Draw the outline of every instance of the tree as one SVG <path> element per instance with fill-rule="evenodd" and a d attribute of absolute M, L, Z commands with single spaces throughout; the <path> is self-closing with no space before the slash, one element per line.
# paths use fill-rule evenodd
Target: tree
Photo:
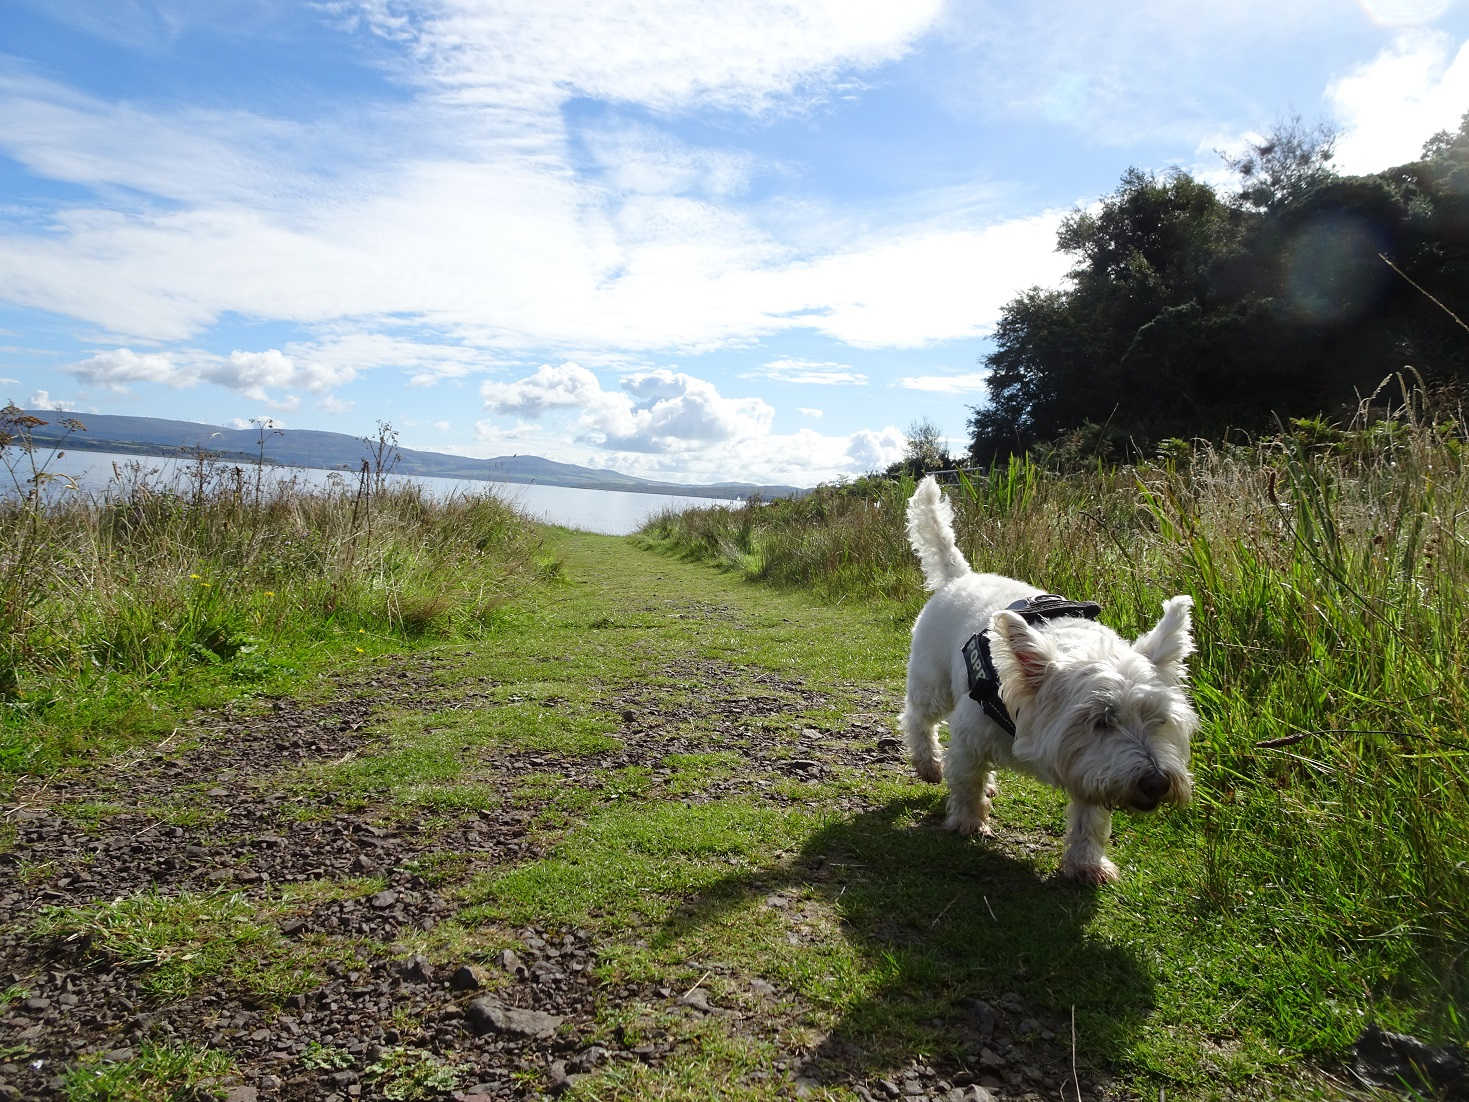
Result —
<path fill-rule="evenodd" d="M 1157 380 L 1140 381 L 1128 360 L 1147 326 L 1182 308 L 1201 310 L 1224 294 L 1220 287 L 1233 282 L 1230 265 L 1254 216 L 1230 207 L 1207 185 L 1179 171 L 1161 177 L 1130 168 L 1115 191 L 1092 210 L 1073 212 L 1058 229 L 1058 249 L 1076 257 L 1066 290 L 1050 291 L 1033 288 L 1017 297 L 1003 311 L 994 336 L 996 350 L 987 357 L 989 404 L 972 410 L 970 459 L 981 464 L 1056 437 L 1087 422 L 1107 425 L 1109 439 L 1150 439 L 1159 403 L 1190 405 L 1191 365 L 1170 360 Z"/>
<path fill-rule="evenodd" d="M 953 464 L 948 452 L 946 441 L 937 425 L 926 417 L 911 423 L 906 430 L 904 463 L 912 469 L 923 472 L 945 469 Z"/>
<path fill-rule="evenodd" d="M 1157 176 L 1129 169 L 1112 195 L 1062 221 L 1057 246 L 1076 260 L 1060 290 L 1028 289 L 1005 306 L 995 331 L 985 405 L 972 409 L 970 458 L 980 465 L 1026 449 L 1080 441 L 1089 457 L 1150 450 L 1167 436 L 1221 438 L 1231 430 L 1266 431 L 1286 417 L 1335 416 L 1351 409 L 1386 376 L 1409 365 L 1431 383 L 1469 385 L 1469 340 L 1465 339 L 1469 278 L 1469 114 L 1456 132 L 1434 135 L 1420 160 L 1369 176 L 1339 177 L 1330 172 L 1331 133 L 1290 122 L 1234 163 L 1248 186 L 1230 199 L 1184 173 Z"/>
<path fill-rule="evenodd" d="M 1237 200 L 1248 208 L 1266 212 L 1275 211 L 1301 198 L 1333 175 L 1332 162 L 1337 133 L 1334 127 L 1324 123 L 1306 126 L 1298 114 L 1277 123 L 1269 135 L 1260 141 L 1248 143 L 1248 150 L 1235 158 L 1220 152 L 1226 163 L 1243 181 Z"/>

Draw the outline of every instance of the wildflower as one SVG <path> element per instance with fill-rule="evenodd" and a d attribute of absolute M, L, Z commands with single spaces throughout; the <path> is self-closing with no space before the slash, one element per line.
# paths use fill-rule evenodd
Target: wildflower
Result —
<path fill-rule="evenodd" d="M 269 590 L 264 591 L 264 596 L 273 598 L 276 592 Z"/>
<path fill-rule="evenodd" d="M 356 653 L 365 653 L 364 648 L 360 647 L 355 647 Z"/>
<path fill-rule="evenodd" d="M 200 580 L 201 576 L 196 573 L 191 573 L 189 576 L 190 579 L 196 580 Z"/>

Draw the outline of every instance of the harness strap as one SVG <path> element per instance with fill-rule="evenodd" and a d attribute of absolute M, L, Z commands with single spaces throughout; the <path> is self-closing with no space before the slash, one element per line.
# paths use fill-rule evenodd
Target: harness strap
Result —
<path fill-rule="evenodd" d="M 1013 739 L 1016 727 L 1000 695 L 1000 681 L 991 653 L 990 630 L 986 629 L 969 638 L 962 647 L 970 689 L 969 696 L 980 704 L 983 711 Z M 1093 620 L 1098 618 L 1101 608 L 1096 602 L 1074 602 L 1055 594 L 1039 594 L 1034 597 L 1013 602 L 1007 607 L 1021 616 L 1027 623 L 1034 624 L 1057 618 L 1072 617 Z"/>

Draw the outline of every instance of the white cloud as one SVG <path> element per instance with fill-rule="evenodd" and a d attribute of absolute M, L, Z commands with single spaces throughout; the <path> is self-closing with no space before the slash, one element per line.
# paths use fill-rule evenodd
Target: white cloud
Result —
<path fill-rule="evenodd" d="M 166 353 L 138 353 L 129 348 L 121 347 L 97 353 L 65 369 L 80 379 L 116 391 L 125 391 L 131 383 L 160 383 L 174 387 L 190 387 L 202 381 L 216 384 L 283 409 L 295 409 L 300 401 L 295 395 L 272 399 L 270 389 L 303 388 L 321 395 L 327 388 L 352 380 L 356 371 L 338 364 L 297 360 L 276 349 L 254 352 L 235 350 L 226 357 L 195 349 Z"/>
<path fill-rule="evenodd" d="M 858 474 L 881 470 L 902 459 L 906 448 L 906 435 L 898 429 L 890 426 L 879 430 L 861 430 L 851 436 L 846 451 L 846 456 Z"/>
<path fill-rule="evenodd" d="M 47 390 L 39 389 L 30 395 L 25 404 L 25 408 L 40 410 L 64 410 L 70 408 L 68 403 L 52 398 Z"/>
<path fill-rule="evenodd" d="M 447 420 L 437 420 L 432 423 L 434 428 L 441 434 L 445 434 L 451 431 L 452 427 L 451 422 Z"/>
<path fill-rule="evenodd" d="M 84 381 L 119 391 L 125 390 L 128 384 L 143 382 L 159 382 L 177 386 L 189 384 L 182 381 L 183 375 L 170 356 L 162 353 L 138 354 L 127 348 L 118 348 L 98 353 L 68 368 L 71 373 Z"/>
<path fill-rule="evenodd" d="M 327 413 L 336 415 L 348 412 L 355 407 L 356 401 L 344 399 L 329 393 L 321 396 L 317 404 Z"/>
<path fill-rule="evenodd" d="M 1434 31 L 1410 31 L 1399 34 L 1391 45 L 1370 61 L 1332 83 L 1325 92 L 1343 129 L 1336 146 L 1336 167 L 1347 174 L 1372 172 L 1417 159 L 1426 140 L 1440 130 L 1455 131 L 1469 104 L 1469 41 L 1457 45 L 1447 33 Z"/>
<path fill-rule="evenodd" d="M 814 419 L 821 419 L 824 415 L 824 411 L 818 408 L 802 407 L 798 407 L 797 412 L 803 416 Z"/>
<path fill-rule="evenodd" d="M 580 360 L 661 350 L 704 350 L 803 327 L 869 347 L 982 336 L 1002 303 L 1031 282 L 1052 283 L 1064 268 L 1050 258 L 1056 215 L 1001 224 L 962 196 L 897 205 L 911 221 L 852 232 L 844 217 L 812 208 L 797 235 L 775 201 L 731 205 L 757 173 L 786 169 L 757 162 L 746 150 L 689 145 L 651 123 L 616 123 L 571 134 L 559 107 L 575 93 L 652 106 L 722 104 L 753 112 L 837 86 L 850 66 L 872 66 L 905 54 L 937 15 L 938 5 L 825 4 L 806 6 L 523 5 L 490 12 L 448 0 L 432 7 L 336 4 L 335 11 L 390 37 L 422 95 L 410 104 L 316 124 L 105 101 L 0 65 L 0 145 L 37 174 L 89 186 L 107 201 L 58 208 L 45 227 L 0 220 L 0 282 L 13 302 L 85 320 L 129 342 L 191 342 L 227 313 L 345 331 L 279 350 L 309 371 L 397 366 L 419 385 L 487 370 L 549 350 Z"/>
<path fill-rule="evenodd" d="M 596 408 L 605 404 L 612 396 L 603 391 L 595 374 L 577 364 L 569 362 L 557 365 L 543 364 L 531 376 L 509 383 L 486 381 L 481 386 L 481 394 L 486 408 L 501 414 L 534 418 L 551 409 L 564 408 Z"/>
<path fill-rule="evenodd" d="M 569 362 L 557 365 L 544 364 L 526 378 L 506 383 L 487 381 L 480 387 L 486 408 L 498 414 L 534 419 L 553 411 L 576 411 L 579 438 L 610 450 L 636 452 L 684 451 L 712 443 L 766 434 L 775 411 L 760 398 L 726 398 L 708 381 L 664 369 L 624 375 L 620 391 L 605 391 L 594 374 L 578 364 Z"/>
<path fill-rule="evenodd" d="M 696 194 L 721 199 L 743 194 L 757 170 L 756 158 L 746 152 L 691 146 L 674 140 L 670 135 L 646 125 L 626 124 L 584 133 L 582 140 L 596 165 L 605 175 L 607 183 L 618 192 L 649 195 L 671 195 Z"/>
<path fill-rule="evenodd" d="M 0 378 L 0 385 L 18 385 L 20 381 L 19 379 L 5 377 L 7 378 Z"/>
<path fill-rule="evenodd" d="M 588 440 L 568 442 L 566 433 L 550 425 L 526 424 L 505 428 L 490 419 L 476 423 L 476 443 L 453 449 L 459 453 L 486 456 L 506 454 L 555 454 L 558 459 L 595 468 L 609 468 L 640 477 L 684 483 L 706 483 L 736 479 L 802 486 L 863 474 L 892 462 L 886 455 L 902 456 L 903 436 L 895 430 L 847 435 L 826 435 L 806 428 L 785 435 L 773 433 L 710 444 L 695 450 L 662 452 L 609 450 Z"/>
<path fill-rule="evenodd" d="M 574 94 L 668 111 L 697 105 L 756 113 L 803 92 L 818 92 L 851 67 L 867 68 L 903 56 L 943 10 L 941 0 L 896 5 L 877 0 L 825 0 L 801 4 L 770 0 L 721 5 L 680 3 L 676 0 L 614 0 L 589 6 L 579 0 L 515 0 L 490 6 L 471 0 L 387 4 L 380 0 L 346 0 L 326 6 L 395 43 L 406 44 L 415 61 L 413 79 L 454 101 L 502 110 L 509 106 L 522 111 L 557 104 Z"/>
<path fill-rule="evenodd" d="M 903 377 L 898 380 L 898 385 L 906 389 L 929 392 L 952 394 L 963 394 L 983 391 L 989 373 L 983 371 L 946 375 L 932 375 Z"/>
<path fill-rule="evenodd" d="M 746 378 L 767 378 L 781 382 L 812 385 L 867 385 L 867 376 L 844 363 L 784 358 L 768 362 L 760 369 L 740 376 Z"/>

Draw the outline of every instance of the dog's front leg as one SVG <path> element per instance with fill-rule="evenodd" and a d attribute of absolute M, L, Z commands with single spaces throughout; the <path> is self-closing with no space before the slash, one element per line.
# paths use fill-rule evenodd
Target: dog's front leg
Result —
<path fill-rule="evenodd" d="M 1073 798 L 1067 808 L 1068 826 L 1062 863 L 1062 874 L 1068 878 L 1084 883 L 1098 885 L 1116 881 L 1120 877 L 1117 867 L 1106 855 L 1106 846 L 1110 836 L 1112 812 L 1109 808 L 1083 802 Z"/>
<path fill-rule="evenodd" d="M 951 735 L 943 771 L 949 786 L 947 828 L 963 835 L 992 835 L 989 819 L 995 788 L 995 778 L 984 752 L 975 744 L 976 736 L 962 724 L 955 722 L 951 724 Z"/>

